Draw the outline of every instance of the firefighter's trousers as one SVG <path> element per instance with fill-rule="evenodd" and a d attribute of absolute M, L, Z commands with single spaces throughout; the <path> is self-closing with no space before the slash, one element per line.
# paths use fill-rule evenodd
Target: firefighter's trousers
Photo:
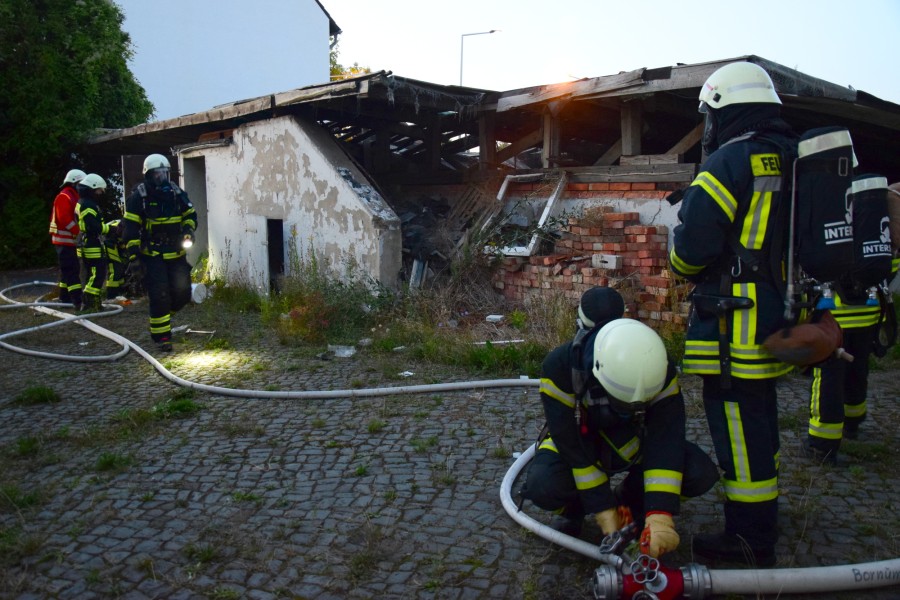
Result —
<path fill-rule="evenodd" d="M 777 540 L 777 500 L 778 492 L 777 471 L 780 449 L 775 379 L 747 379 L 731 377 L 729 389 L 722 389 L 720 375 L 703 376 L 703 400 L 711 436 L 723 477 L 726 499 L 724 510 L 726 532 L 744 537 L 752 548 L 772 548 Z"/>
<path fill-rule="evenodd" d="M 153 256 L 142 255 L 140 259 L 144 269 L 144 285 L 149 302 L 150 333 L 154 342 L 162 342 L 171 340 L 171 314 L 181 309 L 191 300 L 191 267 L 184 256 L 173 259 L 163 259 L 161 255 Z"/>

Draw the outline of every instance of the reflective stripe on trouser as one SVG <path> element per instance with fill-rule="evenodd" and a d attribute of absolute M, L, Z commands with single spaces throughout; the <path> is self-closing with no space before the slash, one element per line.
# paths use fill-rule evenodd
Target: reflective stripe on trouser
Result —
<path fill-rule="evenodd" d="M 720 377 L 704 376 L 703 381 L 703 400 L 709 427 L 719 465 L 724 470 L 723 479 L 727 501 L 725 506 L 726 528 L 727 533 L 742 535 L 753 547 L 772 547 L 777 540 L 777 470 L 780 448 L 778 430 L 775 379 L 731 379 L 731 389 L 722 390 Z"/>
<path fill-rule="evenodd" d="M 794 367 L 778 360 L 764 348 L 759 338 L 759 308 L 755 307 L 750 309 L 742 309 L 731 311 L 729 318 L 729 329 L 731 336 L 729 341 L 730 373 L 734 378 L 753 379 L 768 379 L 789 373 Z M 721 369 L 720 344 L 719 340 L 703 339 L 688 339 L 685 343 L 685 350 L 682 363 L 684 373 L 703 375 L 719 374 Z M 734 283 L 732 287 L 732 296 L 748 298 L 758 304 L 760 292 L 767 291 L 754 283 Z"/>
<path fill-rule="evenodd" d="M 90 305 L 96 307 L 100 304 L 99 300 L 106 276 L 107 263 L 106 258 L 82 258 L 82 265 L 84 286 L 83 287 L 84 300 L 85 305 Z M 90 301 L 87 296 L 93 297 Z"/>
<path fill-rule="evenodd" d="M 854 357 L 853 363 L 837 358 L 830 358 L 819 367 L 813 368 L 813 378 L 810 388 L 810 416 L 808 434 L 811 447 L 824 451 L 837 450 L 840 446 L 844 424 L 857 425 L 866 418 L 866 404 L 868 367 L 868 360 L 877 327 L 864 327 L 843 329 L 843 348 Z"/>
<path fill-rule="evenodd" d="M 106 284 L 107 290 L 107 298 L 111 299 L 116 297 L 120 294 L 121 288 L 124 284 L 125 266 L 121 260 L 117 260 L 109 259 L 109 270 Z"/>
<path fill-rule="evenodd" d="M 191 268 L 186 259 L 182 257 L 172 260 L 165 260 L 160 256 L 151 256 L 143 255 L 141 261 L 144 268 L 144 286 L 146 290 L 149 302 L 150 331 L 152 339 L 157 343 L 169 339 L 171 335 L 171 325 L 170 320 L 171 314 L 182 308 L 190 301 L 191 287 L 190 272 Z"/>
<path fill-rule="evenodd" d="M 553 511 L 571 518 L 578 518 L 584 516 L 584 510 L 577 491 L 575 481 L 570 467 L 555 450 L 548 447 L 541 445 L 528 467 L 527 477 L 521 494 L 543 510 Z"/>
<path fill-rule="evenodd" d="M 75 305 L 81 305 L 82 285 L 80 278 L 80 263 L 74 246 L 55 246 L 57 252 L 60 275 L 59 281 L 60 297 L 60 302 L 71 302 Z"/>

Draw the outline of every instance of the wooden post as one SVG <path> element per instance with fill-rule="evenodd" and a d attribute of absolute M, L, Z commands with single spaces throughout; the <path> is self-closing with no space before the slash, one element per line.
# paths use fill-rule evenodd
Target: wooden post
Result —
<path fill-rule="evenodd" d="M 556 117 L 556 111 L 553 106 L 548 105 L 544 112 L 542 120 L 543 124 L 542 168 L 552 168 L 555 166 L 554 161 L 559 157 L 560 135 L 559 123 Z"/>
<path fill-rule="evenodd" d="M 427 145 L 427 161 L 431 169 L 435 171 L 439 169 L 441 161 L 441 152 L 442 130 L 440 123 L 440 117 L 436 117 L 432 119 L 426 132 L 427 137 L 425 141 Z"/>
<path fill-rule="evenodd" d="M 478 121 L 479 127 L 479 168 L 483 170 L 496 163 L 496 135 L 495 128 L 496 120 L 494 111 L 489 111 L 481 113 Z"/>
<path fill-rule="evenodd" d="M 622 146 L 622 155 L 641 155 L 641 144 L 642 112 L 640 103 L 636 101 L 622 103 L 621 114 Z"/>

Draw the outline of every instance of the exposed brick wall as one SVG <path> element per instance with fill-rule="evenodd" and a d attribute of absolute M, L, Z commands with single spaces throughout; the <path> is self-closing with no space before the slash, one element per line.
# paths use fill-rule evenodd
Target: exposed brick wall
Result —
<path fill-rule="evenodd" d="M 638 319 L 657 329 L 673 328 L 682 330 L 686 323 L 689 305 L 686 300 L 688 284 L 674 277 L 668 269 L 668 229 L 661 225 L 642 225 L 637 212 L 616 212 L 610 205 L 586 208 L 581 218 L 569 219 L 567 228 L 554 246 L 553 254 L 526 258 L 506 257 L 494 280 L 494 287 L 511 301 L 520 302 L 537 299 L 553 291 L 562 292 L 576 306 L 582 293 L 592 286 L 610 286 L 620 291 L 626 301 L 626 316 Z M 617 193 L 625 197 L 651 199 L 664 198 L 671 192 L 657 189 L 655 183 L 593 183 L 589 184 L 568 184 L 565 197 L 601 198 L 606 199 Z M 600 255 L 616 255 L 620 263 L 619 268 L 604 268 Z"/>

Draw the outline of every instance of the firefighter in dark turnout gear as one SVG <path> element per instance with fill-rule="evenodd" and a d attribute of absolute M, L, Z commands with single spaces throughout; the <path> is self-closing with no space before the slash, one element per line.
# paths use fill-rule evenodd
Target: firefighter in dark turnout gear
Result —
<path fill-rule="evenodd" d="M 810 387 L 810 414 L 807 439 L 804 444 L 804 451 L 807 457 L 818 463 L 836 465 L 838 452 L 843 438 L 857 439 L 860 424 L 865 420 L 867 413 L 866 397 L 868 390 L 869 359 L 878 330 L 883 310 L 894 310 L 893 304 L 881 305 L 886 300 L 871 296 L 867 290 L 855 290 L 853 285 L 840 286 L 832 293 L 835 307 L 829 310 L 842 330 L 843 338 L 842 348 L 855 358 L 852 362 L 833 357 L 818 365 L 813 366 Z M 898 258 L 892 260 L 892 278 L 897 272 Z"/>
<path fill-rule="evenodd" d="M 59 302 L 71 302 L 76 310 L 80 310 L 82 302 L 82 284 L 80 278 L 80 266 L 76 248 L 76 239 L 80 231 L 75 210 L 79 198 L 75 185 L 87 175 L 79 169 L 71 169 L 65 176 L 62 186 L 53 203 L 49 232 L 58 256 L 59 274 Z"/>
<path fill-rule="evenodd" d="M 702 145 L 706 158 L 698 175 L 684 193 L 669 259 L 673 272 L 695 283 L 692 311 L 687 331 L 682 372 L 702 376 L 704 407 L 726 490 L 724 533 L 694 536 L 693 548 L 698 555 L 771 567 L 775 561 L 779 450 L 775 379 L 793 368 L 777 360 L 761 346 L 765 339 L 783 326 L 785 274 L 782 264 L 788 232 L 789 198 L 784 170 L 790 170 L 798 138 L 780 115 L 780 101 L 769 76 L 760 66 L 743 61 L 721 67 L 706 80 L 699 96 L 707 121 Z"/>
<path fill-rule="evenodd" d="M 150 335 L 162 351 L 171 351 L 171 314 L 182 308 L 191 300 L 191 265 L 187 262 L 185 248 L 191 244 L 197 224 L 195 211 L 186 193 L 169 180 L 169 160 L 158 153 L 147 156 L 143 165 L 144 181 L 136 186 L 126 201 L 124 237 L 129 266 L 132 270 L 138 263 L 143 271 L 143 284 L 149 300 Z"/>
<path fill-rule="evenodd" d="M 84 177 L 77 185 L 79 200 L 76 206 L 76 213 L 80 230 L 77 251 L 81 260 L 83 284 L 83 311 L 94 312 L 101 310 L 101 294 L 107 272 L 107 260 L 104 246 L 103 237 L 107 232 L 108 227 L 101 217 L 97 199 L 106 189 L 106 182 L 101 176 L 92 173 Z"/>
<path fill-rule="evenodd" d="M 685 406 L 674 370 L 659 336 L 642 322 L 614 317 L 598 321 L 592 330 L 582 330 L 575 340 L 553 349 L 543 362 L 540 389 L 549 436 L 541 440 L 529 469 L 522 495 L 543 509 L 559 514 L 551 525 L 569 535 L 579 535 L 585 514 L 590 516 L 606 535 L 628 524 L 630 517 L 637 522 L 643 553 L 656 557 L 677 548 L 679 540 L 672 517 L 679 513 L 680 496 L 695 497 L 709 490 L 718 479 L 718 472 L 710 458 L 695 445 L 685 440 Z M 628 473 L 614 490 L 610 479 L 622 472 Z"/>
<path fill-rule="evenodd" d="M 105 239 L 105 249 L 108 260 L 108 274 L 106 284 L 106 295 L 107 299 L 115 299 L 124 292 L 123 287 L 125 283 L 125 266 L 123 258 L 122 250 L 124 250 L 122 242 L 122 233 L 125 225 L 118 219 L 107 223 L 108 230 Z"/>

